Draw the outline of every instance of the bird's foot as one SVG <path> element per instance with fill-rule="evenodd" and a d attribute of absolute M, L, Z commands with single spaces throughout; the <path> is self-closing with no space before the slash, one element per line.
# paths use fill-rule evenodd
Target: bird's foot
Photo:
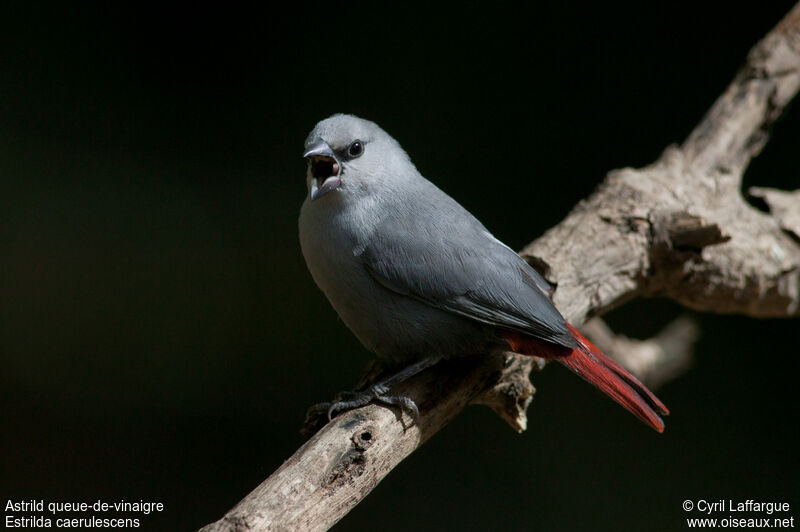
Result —
<path fill-rule="evenodd" d="M 329 422 L 338 412 L 350 410 L 364 406 L 373 401 L 386 405 L 399 407 L 403 413 L 407 413 L 412 419 L 410 427 L 418 424 L 420 415 L 417 405 L 409 396 L 389 395 L 389 390 L 394 386 L 404 381 L 436 363 L 442 358 L 438 354 L 417 361 L 378 383 L 371 386 L 366 391 L 352 392 L 343 392 L 337 395 L 332 402 L 322 403 L 313 406 L 306 412 L 306 419 L 301 432 L 309 437 L 324 424 L 324 417 L 327 416 Z"/>
<path fill-rule="evenodd" d="M 388 395 L 389 389 L 387 385 L 377 384 L 370 387 L 366 392 L 342 392 L 337 395 L 333 402 L 320 403 L 310 407 L 306 415 L 306 420 L 317 416 L 326 411 L 329 422 L 339 413 L 367 405 L 374 400 L 382 404 L 399 407 L 401 411 L 409 414 L 412 419 L 411 427 L 419 422 L 419 409 L 411 398 L 404 396 Z"/>

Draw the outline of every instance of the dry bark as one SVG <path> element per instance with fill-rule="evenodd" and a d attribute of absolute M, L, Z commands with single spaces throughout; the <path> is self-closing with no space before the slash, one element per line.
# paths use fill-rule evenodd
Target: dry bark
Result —
<path fill-rule="evenodd" d="M 800 87 L 800 3 L 749 53 L 745 66 L 682 145 L 668 147 L 658 161 L 644 168 L 611 171 L 597 190 L 560 223 L 520 252 L 554 285 L 554 303 L 571 323 L 582 323 L 640 295 L 668 297 L 691 309 L 720 313 L 736 313 L 754 317 L 787 317 L 800 315 L 800 193 L 759 188 L 749 191 L 764 209 L 753 208 L 741 192 L 741 178 L 749 162 L 766 144 L 769 128 Z M 535 390 L 528 379 L 530 370 L 542 361 L 506 354 L 472 357 L 437 365 L 403 384 L 397 391 L 415 400 L 421 413 L 419 426 L 408 427 L 410 420 L 395 409 L 372 405 L 344 413 L 322 428 L 274 473 L 218 521 L 201 530 L 322 530 L 330 527 L 361 501 L 394 466 L 452 419 L 470 402 L 489 405 L 518 432 L 526 429 L 525 411 Z M 693 326 L 678 320 L 652 341 L 638 342 L 615 336 L 600 322 L 586 327 L 594 340 L 611 352 L 628 353 L 627 365 L 652 384 L 660 382 L 685 368 L 697 330 Z"/>

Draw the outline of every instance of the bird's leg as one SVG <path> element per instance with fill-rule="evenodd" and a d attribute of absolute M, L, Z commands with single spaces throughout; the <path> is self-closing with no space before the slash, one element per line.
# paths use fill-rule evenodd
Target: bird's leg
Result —
<path fill-rule="evenodd" d="M 419 411 L 414 401 L 410 397 L 387 395 L 391 387 L 402 382 L 426 369 L 439 361 L 439 356 L 425 358 L 407 367 L 385 379 L 371 386 L 366 392 L 344 392 L 338 395 L 339 399 L 331 403 L 322 403 L 311 407 L 309 414 L 313 411 L 318 412 L 327 408 L 328 419 L 331 420 L 337 412 L 345 411 L 364 406 L 374 400 L 383 404 L 399 407 L 403 411 L 407 412 L 412 418 L 412 426 L 418 423 L 419 417 Z"/>
<path fill-rule="evenodd" d="M 394 385 L 404 381 L 416 375 L 439 361 L 441 357 L 435 356 L 422 359 L 411 365 L 406 367 L 388 378 L 372 386 L 373 390 L 380 394 L 384 394 Z"/>

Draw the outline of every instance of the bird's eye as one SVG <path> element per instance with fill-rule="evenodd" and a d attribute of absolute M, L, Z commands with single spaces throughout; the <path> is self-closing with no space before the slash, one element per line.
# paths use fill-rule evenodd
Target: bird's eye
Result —
<path fill-rule="evenodd" d="M 364 151 L 364 146 L 361 140 L 355 140 L 349 145 L 348 150 L 348 155 L 353 158 L 359 157 Z"/>

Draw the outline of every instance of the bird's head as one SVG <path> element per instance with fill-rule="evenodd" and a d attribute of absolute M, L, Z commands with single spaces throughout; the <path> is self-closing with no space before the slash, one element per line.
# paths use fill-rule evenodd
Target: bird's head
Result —
<path fill-rule="evenodd" d="M 319 122 L 306 139 L 303 156 L 308 160 L 307 179 L 310 200 L 314 201 L 334 191 L 358 191 L 367 192 L 393 180 L 402 179 L 406 165 L 413 168 L 406 154 L 395 140 L 374 123 L 351 115 L 337 114 Z"/>

